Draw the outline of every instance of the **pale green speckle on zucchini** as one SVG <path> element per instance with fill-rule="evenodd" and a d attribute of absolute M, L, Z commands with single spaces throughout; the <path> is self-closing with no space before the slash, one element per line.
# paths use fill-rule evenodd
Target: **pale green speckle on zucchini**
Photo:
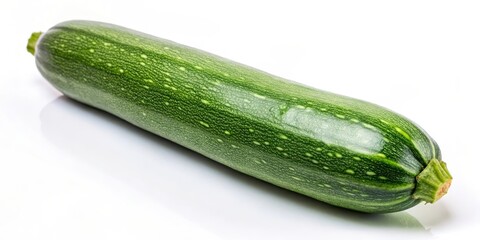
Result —
<path fill-rule="evenodd" d="M 304 86 L 193 48 L 110 24 L 86 21 L 69 21 L 57 25 L 44 33 L 33 33 L 27 48 L 35 57 L 38 69 L 49 82 L 67 96 L 115 115 L 137 126 L 182 145 L 236 170 L 276 185 L 311 197 L 333 205 L 364 212 L 393 212 L 409 208 L 421 202 L 435 202 L 447 192 L 452 179 L 441 157 L 439 147 L 431 137 L 415 124 L 403 117 L 377 105 Z"/>

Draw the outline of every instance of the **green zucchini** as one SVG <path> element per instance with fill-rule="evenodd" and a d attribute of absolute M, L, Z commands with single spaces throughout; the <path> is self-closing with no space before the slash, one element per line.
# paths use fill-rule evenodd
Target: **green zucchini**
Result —
<path fill-rule="evenodd" d="M 422 202 L 433 203 L 447 192 L 452 178 L 441 158 L 440 150 L 436 142 L 423 130 L 409 120 L 380 106 L 298 84 L 211 54 L 173 42 L 110 24 L 87 21 L 69 21 L 58 24 L 45 33 L 33 33 L 27 48 L 35 57 L 38 69 L 51 84 L 68 97 L 113 114 L 139 127 L 184 146 L 236 170 L 273 184 L 336 206 L 363 212 L 378 213 L 401 211 Z"/>

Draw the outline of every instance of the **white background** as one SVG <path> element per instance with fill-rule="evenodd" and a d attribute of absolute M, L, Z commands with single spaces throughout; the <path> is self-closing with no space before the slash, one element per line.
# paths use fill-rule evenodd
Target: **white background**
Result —
<path fill-rule="evenodd" d="M 480 9 L 478 1 L 239 1 L 104 1 L 96 0 L 66 1 L 62 0 L 26 1 L 2 1 L 0 8 L 0 239 L 276 239 L 471 239 L 477 237 L 480 226 L 479 202 L 480 198 L 478 149 L 480 132 L 478 127 L 480 64 Z M 122 121 L 65 98 L 42 78 L 35 67 L 34 58 L 24 49 L 31 31 L 43 31 L 60 22 L 71 19 L 88 19 L 118 24 L 205 50 L 292 80 L 330 91 L 374 102 L 389 108 L 410 118 L 428 131 L 439 143 L 454 179 L 451 189 L 445 197 L 433 205 L 419 205 L 404 212 L 382 215 L 366 215 L 338 209 L 278 188 L 233 171 L 199 155 L 133 127 Z"/>

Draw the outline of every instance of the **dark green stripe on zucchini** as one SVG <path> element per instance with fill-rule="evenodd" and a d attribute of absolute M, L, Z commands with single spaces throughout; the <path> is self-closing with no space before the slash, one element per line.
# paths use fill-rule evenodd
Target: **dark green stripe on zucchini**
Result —
<path fill-rule="evenodd" d="M 422 201 L 434 202 L 447 192 L 451 177 L 442 161 L 438 146 L 430 136 L 409 120 L 380 106 L 301 85 L 196 49 L 110 24 L 85 21 L 69 21 L 57 25 L 43 34 L 34 33 L 29 42 L 29 51 L 35 55 L 37 66 L 43 76 L 66 96 L 116 115 L 137 126 L 189 148 L 234 169 L 279 186 L 337 206 L 364 212 L 393 212 L 409 208 Z"/>

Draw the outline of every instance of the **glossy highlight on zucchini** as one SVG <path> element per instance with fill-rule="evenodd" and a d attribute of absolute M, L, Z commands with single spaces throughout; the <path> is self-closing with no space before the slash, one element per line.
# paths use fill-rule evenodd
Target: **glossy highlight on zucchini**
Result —
<path fill-rule="evenodd" d="M 106 23 L 76 20 L 60 23 L 44 33 L 33 33 L 26 48 L 34 55 L 39 72 L 56 88 L 68 97 L 113 114 L 139 127 L 184 146 L 238 171 L 276 185 L 333 205 L 362 212 L 377 213 L 401 211 L 422 202 L 433 203 L 447 193 L 452 178 L 441 158 L 439 146 L 426 132 L 406 118 L 377 105 L 305 86 L 211 54 L 167 40 Z"/>

